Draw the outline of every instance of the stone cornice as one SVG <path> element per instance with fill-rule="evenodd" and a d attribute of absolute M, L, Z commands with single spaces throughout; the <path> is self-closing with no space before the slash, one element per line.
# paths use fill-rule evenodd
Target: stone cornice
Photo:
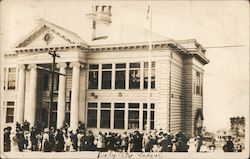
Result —
<path fill-rule="evenodd" d="M 19 70 L 23 69 L 21 70 L 23 70 L 27 67 L 23 64 L 19 64 L 18 67 Z"/>
<path fill-rule="evenodd" d="M 27 48 L 29 47 L 18 48 L 13 50 L 15 53 L 16 54 L 28 53 L 32 52 L 32 53 L 36 52 L 34 53 L 49 51 L 62 51 L 75 49 L 84 50 L 88 49 L 88 47 L 81 44 L 72 44 L 68 45 L 54 46 L 38 47 L 31 47 Z M 10 54 L 5 54 L 8 55 Z"/>
<path fill-rule="evenodd" d="M 20 48 L 14 49 L 15 54 L 14 52 L 10 53 L 4 55 L 7 56 L 14 56 L 17 54 L 28 53 L 33 52 L 31 53 L 35 53 L 58 50 L 56 51 L 75 50 L 79 50 L 90 53 L 93 52 L 103 52 L 122 51 L 145 50 L 149 49 L 149 44 L 146 42 L 142 42 L 144 43 L 134 43 L 106 45 L 98 45 L 88 46 L 81 44 L 72 44 L 60 46 L 37 47 L 33 48 Z M 161 41 L 153 42 L 152 44 L 152 48 L 156 50 L 159 49 L 167 49 L 167 47 L 171 47 L 170 48 L 180 52 L 192 55 L 196 55 L 207 64 L 209 61 L 202 52 L 196 51 L 194 52 L 187 50 L 183 47 L 173 40 L 170 40 L 166 41 Z"/>
<path fill-rule="evenodd" d="M 57 63 L 56 67 L 57 65 L 57 68 L 66 68 L 67 66 L 66 62 L 60 62 L 62 63 Z"/>
<path fill-rule="evenodd" d="M 80 68 L 78 67 L 83 68 L 84 68 L 84 64 L 77 61 L 75 62 L 71 62 L 69 66 L 72 68 L 75 67 Z"/>
<path fill-rule="evenodd" d="M 141 43 L 126 43 L 122 44 L 106 45 L 94 45 L 89 47 L 88 51 L 90 52 L 95 51 L 93 52 L 106 51 L 116 51 L 133 50 L 145 50 L 149 48 L 149 46 L 148 42 L 143 42 Z M 156 49 L 159 48 L 166 48 L 170 42 L 168 41 L 157 41 L 159 42 L 154 42 L 152 45 L 152 47 Z"/>
<path fill-rule="evenodd" d="M 37 69 L 37 65 L 35 64 L 29 64 L 28 67 L 28 69 Z"/>

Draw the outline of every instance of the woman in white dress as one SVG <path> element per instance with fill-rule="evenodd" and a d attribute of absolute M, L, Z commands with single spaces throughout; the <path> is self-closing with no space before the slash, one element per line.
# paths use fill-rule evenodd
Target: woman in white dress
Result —
<path fill-rule="evenodd" d="M 18 140 L 16 135 L 16 131 L 12 129 L 11 132 L 10 136 L 11 142 L 11 152 L 18 152 L 19 151 L 18 146 Z"/>
<path fill-rule="evenodd" d="M 196 152 L 197 146 L 195 139 L 196 138 L 190 138 L 187 144 L 188 144 L 189 148 L 188 147 L 188 152 L 192 152 L 190 153 Z"/>

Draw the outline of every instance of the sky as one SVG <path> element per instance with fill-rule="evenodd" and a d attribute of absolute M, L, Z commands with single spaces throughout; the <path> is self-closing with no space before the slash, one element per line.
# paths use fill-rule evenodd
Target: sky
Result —
<path fill-rule="evenodd" d="M 204 68 L 205 72 L 204 77 L 204 124 L 208 130 L 213 131 L 223 128 L 229 128 L 230 122 L 229 118 L 236 116 L 245 116 L 248 121 L 249 103 L 249 2 L 244 0 L 238 1 L 198 1 L 187 0 L 183 1 L 157 1 L 151 2 L 145 1 L 105 1 L 106 4 L 112 4 L 112 24 L 121 30 L 126 25 L 131 25 L 143 28 L 148 28 L 147 13 L 148 4 L 151 4 L 152 14 L 152 27 L 154 32 L 169 38 L 177 40 L 188 39 L 195 39 L 205 47 L 218 46 L 245 45 L 241 47 L 229 47 L 213 49 L 207 49 L 206 55 L 210 62 Z M 1 40 L 1 52 L 8 51 L 13 47 L 15 43 L 29 33 L 37 24 L 36 19 L 42 18 L 77 33 L 82 37 L 87 37 L 85 30 L 90 29 L 89 19 L 87 19 L 86 14 L 91 12 L 91 5 L 98 3 L 95 1 L 67 0 L 22 0 L 3 0 L 0 4 L 1 22 L 1 28 L 0 32 Z"/>

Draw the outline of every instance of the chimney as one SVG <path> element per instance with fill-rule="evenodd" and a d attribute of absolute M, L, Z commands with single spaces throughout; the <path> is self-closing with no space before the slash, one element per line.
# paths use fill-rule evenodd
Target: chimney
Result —
<path fill-rule="evenodd" d="M 111 11 L 112 6 L 106 5 L 95 5 L 93 6 L 92 7 L 92 13 L 87 15 L 92 19 L 92 41 L 95 40 L 101 39 L 105 39 L 109 36 L 105 36 L 105 32 L 106 31 L 102 32 L 103 28 L 105 30 L 111 23 L 112 22 L 111 17 L 112 16 Z"/>

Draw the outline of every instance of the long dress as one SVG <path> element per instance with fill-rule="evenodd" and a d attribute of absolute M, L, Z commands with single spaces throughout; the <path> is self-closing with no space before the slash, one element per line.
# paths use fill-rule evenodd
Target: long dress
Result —
<path fill-rule="evenodd" d="M 11 135 L 10 133 L 11 145 L 11 152 L 18 152 L 19 151 L 18 146 L 18 140 L 16 134 L 17 133 L 12 133 Z"/>
<path fill-rule="evenodd" d="M 192 152 L 190 153 L 196 152 L 196 148 L 197 150 L 196 145 L 196 140 L 195 142 L 194 138 L 190 138 L 188 144 L 189 147 L 188 152 Z"/>

